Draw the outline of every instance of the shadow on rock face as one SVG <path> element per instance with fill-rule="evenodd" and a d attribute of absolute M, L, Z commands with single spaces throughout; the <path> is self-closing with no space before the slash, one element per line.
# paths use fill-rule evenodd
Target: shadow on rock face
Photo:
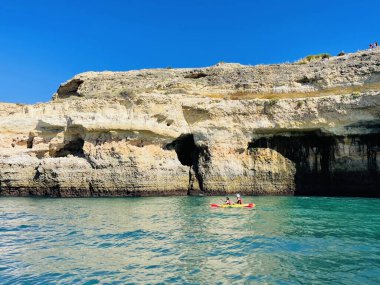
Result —
<path fill-rule="evenodd" d="M 67 142 L 61 149 L 56 152 L 55 157 L 64 157 L 68 155 L 71 155 L 79 157 L 84 157 L 84 150 L 83 152 L 84 140 L 81 138 L 76 138 L 72 140 Z"/>
<path fill-rule="evenodd" d="M 379 162 L 377 160 L 377 155 L 380 148 L 380 134 L 355 135 L 345 136 L 337 136 L 327 135 L 317 131 L 301 132 L 284 135 L 279 134 L 258 139 L 249 144 L 248 148 L 270 148 L 275 150 L 292 161 L 296 164 L 296 173 L 295 177 L 296 185 L 295 195 L 351 196 L 380 197 L 380 193 L 378 187 L 380 180 Z"/>
<path fill-rule="evenodd" d="M 184 134 L 186 135 L 182 135 L 175 140 L 171 143 L 166 145 L 165 148 L 168 150 L 175 150 L 177 154 L 177 156 L 182 165 L 191 166 L 193 166 L 196 162 L 198 158 L 199 151 L 197 146 L 196 146 L 194 142 L 194 138 L 192 134 Z"/>
<path fill-rule="evenodd" d="M 80 79 L 73 79 L 68 82 L 61 85 L 58 89 L 56 95 L 57 93 L 57 98 L 62 99 L 68 98 L 72 96 L 80 96 L 80 93 L 79 95 L 78 90 L 80 86 L 84 81 Z"/>

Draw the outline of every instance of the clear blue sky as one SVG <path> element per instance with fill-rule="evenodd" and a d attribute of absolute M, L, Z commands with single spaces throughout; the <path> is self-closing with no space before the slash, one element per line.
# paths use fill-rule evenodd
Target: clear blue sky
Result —
<path fill-rule="evenodd" d="M 0 101 L 30 103 L 48 101 L 61 83 L 80 72 L 109 70 L 120 71 L 145 68 L 166 67 L 197 67 L 213 65 L 221 61 L 248 64 L 275 63 L 296 60 L 310 54 L 325 52 L 335 55 L 342 50 L 349 52 L 367 48 L 369 43 L 380 39 L 380 0 L 345 1 L 269 0 L 256 1 L 252 0 L 214 0 L 101 0 L 0 0 Z"/>

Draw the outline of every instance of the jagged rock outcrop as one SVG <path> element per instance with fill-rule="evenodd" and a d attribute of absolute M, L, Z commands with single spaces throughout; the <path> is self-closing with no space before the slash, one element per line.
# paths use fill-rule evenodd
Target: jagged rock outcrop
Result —
<path fill-rule="evenodd" d="M 380 196 L 378 188 L 380 181 L 379 158 L 380 134 L 380 49 L 346 55 L 308 64 L 289 64 L 261 66 L 244 66 L 237 64 L 219 64 L 208 68 L 188 69 L 161 69 L 124 72 L 91 72 L 80 74 L 60 86 L 51 102 L 36 105 L 0 104 L 0 195 L 42 195 L 60 197 L 100 196 L 214 194 L 239 192 L 244 194 L 265 195 L 331 195 Z"/>

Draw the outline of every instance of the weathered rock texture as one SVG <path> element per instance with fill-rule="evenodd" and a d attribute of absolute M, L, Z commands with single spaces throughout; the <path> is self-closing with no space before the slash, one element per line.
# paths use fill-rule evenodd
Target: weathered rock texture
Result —
<path fill-rule="evenodd" d="M 190 69 L 161 69 L 124 72 L 91 72 L 80 74 L 60 86 L 51 102 L 36 105 L 0 104 L 0 195 L 44 195 L 57 197 L 90 196 L 169 195 L 237 193 L 260 195 L 289 195 L 293 194 L 324 195 L 380 196 L 380 179 L 379 158 L 380 134 L 380 49 L 350 54 L 304 65 L 290 64 L 259 66 L 244 66 L 237 64 L 219 64 L 208 68 Z"/>

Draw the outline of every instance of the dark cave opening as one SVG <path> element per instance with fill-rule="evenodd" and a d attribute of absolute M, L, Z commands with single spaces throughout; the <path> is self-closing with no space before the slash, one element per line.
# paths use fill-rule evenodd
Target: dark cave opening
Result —
<path fill-rule="evenodd" d="M 200 173 L 199 168 L 199 164 L 202 159 L 206 161 L 210 159 L 209 154 L 207 149 L 196 146 L 194 140 L 194 136 L 191 134 L 184 134 L 165 146 L 166 150 L 173 150 L 176 152 L 178 159 L 182 165 L 190 166 L 189 173 L 189 183 L 188 194 L 191 195 L 196 193 L 194 186 L 194 182 L 197 181 L 199 186 L 200 191 L 203 191 L 203 179 Z"/>
<path fill-rule="evenodd" d="M 295 181 L 296 186 L 295 195 L 336 196 L 351 196 L 380 197 L 379 185 L 380 181 L 380 176 L 377 158 L 377 155 L 380 148 L 380 134 L 375 134 L 343 136 L 335 136 L 324 134 L 318 131 L 312 131 L 308 132 L 296 132 L 285 135 L 280 134 L 269 137 L 262 137 L 248 144 L 248 148 L 270 148 L 275 150 L 295 163 L 296 168 Z"/>
<path fill-rule="evenodd" d="M 55 157 L 66 157 L 67 155 L 71 155 L 79 157 L 84 157 L 84 150 L 83 152 L 84 140 L 81 138 L 76 138 L 67 142 L 61 149 L 56 152 Z"/>
<path fill-rule="evenodd" d="M 193 166 L 196 162 L 197 161 L 199 152 L 197 147 L 194 142 L 194 138 L 192 134 L 185 134 L 187 135 L 182 135 L 175 140 L 171 143 L 166 145 L 166 149 L 171 150 L 175 150 L 177 154 L 177 156 L 182 165 L 191 166 Z"/>
<path fill-rule="evenodd" d="M 73 79 L 68 82 L 60 86 L 57 91 L 58 98 L 64 99 L 72 96 L 80 96 L 80 94 L 78 92 L 78 90 L 80 86 L 84 81 L 81 79 Z"/>
<path fill-rule="evenodd" d="M 30 134 L 27 141 L 27 147 L 28 149 L 32 149 L 33 147 L 34 136 L 30 136 Z"/>

